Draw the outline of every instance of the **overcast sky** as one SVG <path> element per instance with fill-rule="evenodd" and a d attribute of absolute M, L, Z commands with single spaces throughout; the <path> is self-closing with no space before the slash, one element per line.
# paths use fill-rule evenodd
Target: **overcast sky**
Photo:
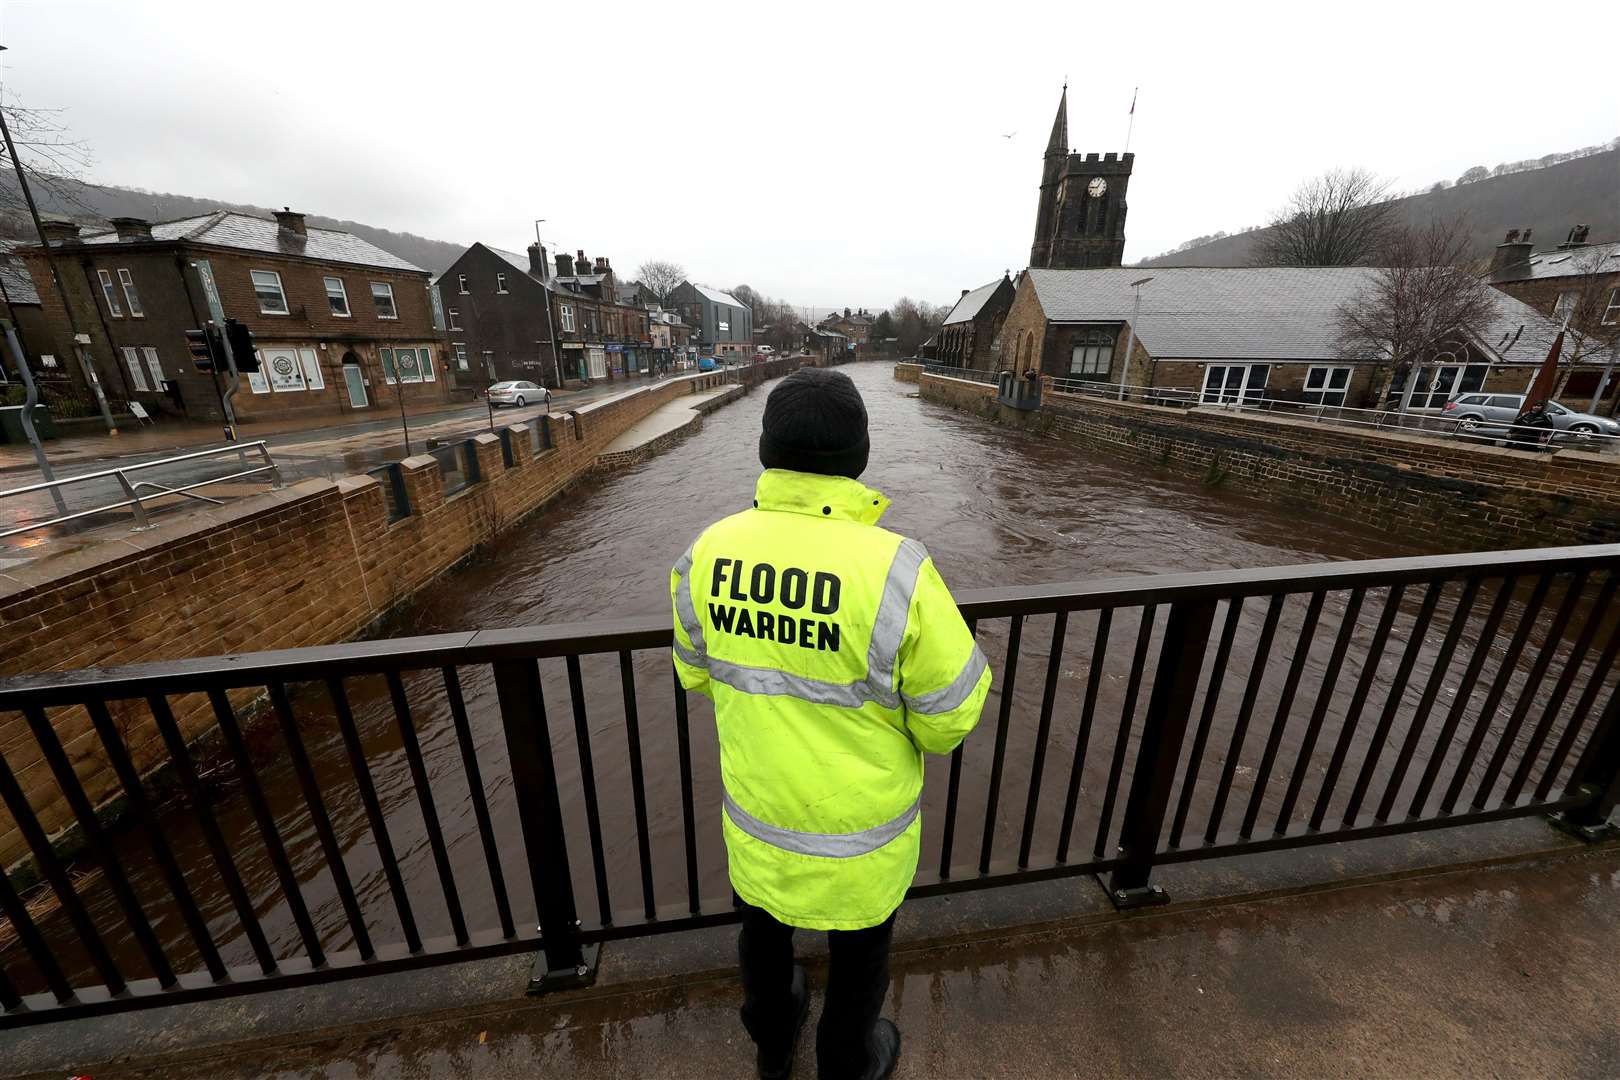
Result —
<path fill-rule="evenodd" d="M 1063 79 L 1069 78 L 1069 139 L 1075 151 L 1122 151 L 1133 86 L 1139 86 L 1126 260 L 1149 257 L 1197 235 L 1260 223 L 1302 178 L 1336 165 L 1363 165 L 1410 189 L 1468 169 L 1603 142 L 1620 134 L 1620 92 L 1599 44 L 1620 34 L 1620 9 L 1610 0 L 1560 3 L 1536 14 L 1520 3 L 1346 5 L 1140 4 L 631 3 L 319 2 L 0 0 L 5 90 L 31 106 L 64 108 L 66 123 L 94 149 L 94 181 L 293 208 L 454 241 L 523 249 L 541 216 L 546 240 L 610 258 L 622 276 L 648 257 L 680 261 L 694 279 L 726 288 L 743 282 L 801 305 L 884 307 L 903 294 L 944 303 L 1028 259 L 1041 159 Z"/>

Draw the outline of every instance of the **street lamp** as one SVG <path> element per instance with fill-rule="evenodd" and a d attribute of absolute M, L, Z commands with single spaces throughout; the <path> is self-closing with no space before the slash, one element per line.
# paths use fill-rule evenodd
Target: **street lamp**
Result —
<path fill-rule="evenodd" d="M 1121 370 L 1118 388 L 1118 400 L 1124 401 L 1128 366 L 1134 350 L 1136 327 L 1140 312 L 1140 287 L 1152 281 L 1153 277 L 1145 277 L 1129 283 L 1135 294 L 1132 319 L 1129 327 L 1127 344 L 1124 358 L 1121 364 Z"/>
<path fill-rule="evenodd" d="M 541 280 L 548 332 L 552 353 L 553 375 L 558 384 L 557 389 L 562 390 L 562 373 L 558 342 L 553 322 L 551 291 L 547 282 L 550 275 L 550 267 L 542 260 L 541 267 Z M 548 219 L 534 219 L 536 237 L 537 251 L 544 247 L 540 234 L 540 225 Z"/>

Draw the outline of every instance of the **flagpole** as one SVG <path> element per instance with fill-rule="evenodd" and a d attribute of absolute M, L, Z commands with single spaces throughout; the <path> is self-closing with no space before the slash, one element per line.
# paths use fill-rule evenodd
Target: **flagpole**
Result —
<path fill-rule="evenodd" d="M 1128 153 L 1134 126 L 1134 110 L 1136 102 L 1138 88 L 1133 88 L 1133 97 L 1129 112 L 1129 116 L 1127 136 L 1125 143 L 1125 152 Z"/>

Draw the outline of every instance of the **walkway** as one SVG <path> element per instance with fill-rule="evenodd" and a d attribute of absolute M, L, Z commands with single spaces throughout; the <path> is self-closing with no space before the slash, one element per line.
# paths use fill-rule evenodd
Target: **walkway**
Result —
<path fill-rule="evenodd" d="M 700 392 L 667 403 L 635 424 L 608 446 L 598 458 L 599 465 L 622 465 L 636 462 L 666 448 L 684 434 L 688 434 L 701 426 L 703 415 L 729 399 L 744 393 L 742 386 L 730 385 Z"/>
<path fill-rule="evenodd" d="M 889 1009 L 905 1033 L 899 1077 L 1611 1077 L 1620 1070 L 1620 848 L 1568 849 L 1521 862 L 1251 901 L 1171 908 L 1125 918 L 1102 914 L 1058 930 L 905 949 L 896 955 Z M 261 1077 L 751 1077 L 752 1054 L 736 1020 L 737 986 L 729 976 L 676 980 L 659 989 L 611 991 L 628 966 L 658 967 L 684 947 L 677 938 L 621 944 L 603 966 L 603 988 L 570 998 L 496 1002 L 426 1023 L 404 1017 L 359 1029 L 145 1067 L 119 1076 L 189 1080 Z M 700 954 L 711 969 L 729 962 L 731 930 L 709 935 Z M 945 900 L 958 922 L 972 921 L 975 898 Z M 458 969 L 439 969 L 433 980 L 453 1001 Z M 795 1075 L 814 1077 L 813 1056 L 806 1039 Z M 1094 884 L 1071 882 L 1071 898 L 1098 893 Z M 243 1021 L 266 1008 L 238 998 Z M 824 984 L 825 972 L 812 960 L 812 984 Z M 60 1031 L 58 1045 L 81 1045 Z"/>

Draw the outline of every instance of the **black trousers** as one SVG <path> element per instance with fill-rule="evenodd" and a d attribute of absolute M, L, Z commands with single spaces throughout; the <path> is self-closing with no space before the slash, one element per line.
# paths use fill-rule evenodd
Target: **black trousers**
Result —
<path fill-rule="evenodd" d="M 895 918 L 893 914 L 881 925 L 854 931 L 829 931 L 829 975 L 816 1037 L 818 1071 L 822 1078 L 858 1077 L 868 1065 L 868 1034 L 879 1017 L 889 984 L 888 958 Z M 741 1015 L 745 1029 L 762 1052 L 773 1060 L 784 1054 L 792 1039 L 797 1015 L 791 993 L 794 958 L 792 939 L 794 928 L 781 923 L 764 910 L 743 904 L 739 954 L 744 993 Z"/>

